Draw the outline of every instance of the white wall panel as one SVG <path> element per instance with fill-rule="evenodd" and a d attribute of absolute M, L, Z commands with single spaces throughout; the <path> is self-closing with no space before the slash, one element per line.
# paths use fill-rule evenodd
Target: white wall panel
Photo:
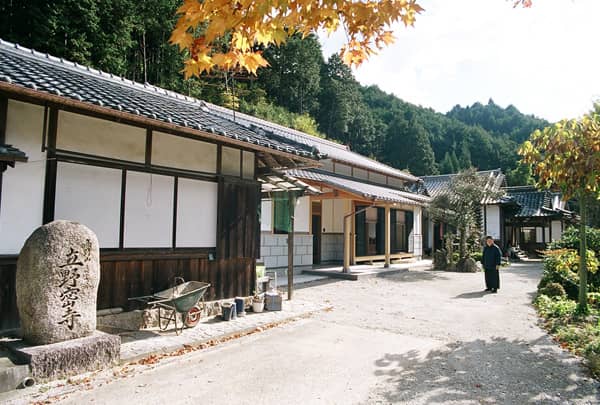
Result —
<path fill-rule="evenodd" d="M 18 148 L 27 154 L 29 161 L 25 163 L 16 163 L 15 168 L 9 167 L 3 174 L 2 194 L 0 208 L 0 254 L 18 254 L 25 241 L 34 230 L 42 224 L 44 185 L 45 180 L 46 152 L 41 152 L 43 125 L 43 107 L 25 103 L 9 100 L 7 113 L 6 136 L 6 143 Z"/>
<path fill-rule="evenodd" d="M 336 199 L 333 200 L 334 204 L 334 209 L 332 221 L 333 221 L 332 227 L 334 232 L 339 233 L 343 232 L 343 218 L 345 214 L 349 212 L 348 205 L 348 200 L 340 200 Z"/>
<path fill-rule="evenodd" d="M 322 201 L 322 219 L 321 217 L 322 224 L 321 224 L 324 233 L 330 233 L 334 232 L 333 227 L 334 204 L 333 203 L 334 200 L 328 199 Z"/>
<path fill-rule="evenodd" d="M 172 247 L 173 201 L 173 191 L 174 179 L 170 177 L 129 171 L 127 174 L 125 208 L 124 247 Z"/>
<path fill-rule="evenodd" d="M 176 247 L 216 247 L 217 220 L 218 188 L 218 183 L 179 178 L 178 183 L 177 212 Z"/>
<path fill-rule="evenodd" d="M 224 175 L 240 176 L 240 161 L 241 157 L 240 154 L 240 150 L 228 147 L 222 146 L 222 171 Z"/>
<path fill-rule="evenodd" d="M 242 166 L 243 172 L 243 177 L 246 179 L 254 179 L 255 161 L 255 156 L 253 152 L 243 151 L 243 164 L 242 162 L 243 168 Z"/>
<path fill-rule="evenodd" d="M 152 153 L 151 158 L 152 164 L 186 170 L 198 171 L 212 173 L 216 173 L 217 151 L 217 145 L 197 140 L 172 135 L 155 131 L 152 135 Z"/>
<path fill-rule="evenodd" d="M 501 228 L 500 219 L 500 211 L 499 206 L 493 205 L 487 205 L 486 208 L 486 225 L 487 223 L 486 229 L 487 235 L 493 236 L 492 237 L 497 240 L 500 239 L 500 226 Z"/>
<path fill-rule="evenodd" d="M 360 179 L 367 180 L 368 178 L 368 173 L 366 170 L 357 168 L 355 167 L 353 170 L 353 177 Z"/>
<path fill-rule="evenodd" d="M 335 173 L 337 173 L 342 175 L 351 176 L 352 172 L 352 170 L 350 166 L 339 163 L 335 163 Z"/>
<path fill-rule="evenodd" d="M 310 197 L 302 197 L 298 199 L 298 203 L 295 208 L 295 215 L 294 224 L 295 232 L 310 232 Z"/>
<path fill-rule="evenodd" d="M 58 162 L 57 175 L 55 209 L 55 219 L 61 219 L 79 222 L 90 228 L 97 236 L 101 248 L 119 248 L 119 241 L 121 189 L 122 174 L 121 170 Z"/>
<path fill-rule="evenodd" d="M 386 185 L 386 176 L 378 173 L 372 172 L 371 173 L 370 171 L 369 176 L 370 181 L 383 185 Z"/>
<path fill-rule="evenodd" d="M 272 231 L 272 227 L 273 205 L 272 200 L 261 200 L 261 231 L 268 231 L 268 232 Z"/>
<path fill-rule="evenodd" d="M 552 221 L 551 225 L 552 227 L 552 240 L 559 240 L 562 236 L 562 230 L 561 221 Z"/>
<path fill-rule="evenodd" d="M 57 148 L 89 154 L 130 161 L 139 162 L 145 162 L 146 134 L 145 129 L 68 112 L 60 111 L 58 117 Z"/>

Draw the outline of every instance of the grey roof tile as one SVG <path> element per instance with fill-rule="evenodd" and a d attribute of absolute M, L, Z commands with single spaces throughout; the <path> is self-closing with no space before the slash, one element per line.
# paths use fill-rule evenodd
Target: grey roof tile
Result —
<path fill-rule="evenodd" d="M 426 190 L 431 197 L 436 197 L 447 192 L 449 186 L 451 181 L 457 174 L 447 174 L 443 175 L 425 176 L 422 177 Z M 489 180 L 488 184 L 496 191 L 500 189 L 504 184 L 505 180 L 505 176 L 500 169 L 480 171 L 476 173 L 481 176 L 487 176 Z"/>
<path fill-rule="evenodd" d="M 424 205 L 432 199 L 423 195 L 398 190 L 364 182 L 365 181 L 358 181 L 352 178 L 333 174 L 315 169 L 311 170 L 305 170 L 293 169 L 286 172 L 290 175 L 300 179 L 317 181 L 333 187 L 341 189 L 354 194 L 378 201 L 401 203 L 411 205 Z"/>
<path fill-rule="evenodd" d="M 418 182 L 419 178 L 409 173 L 394 168 L 359 154 L 352 151 L 346 146 L 293 129 L 280 125 L 246 114 L 238 112 L 219 106 L 207 103 L 210 110 L 224 117 L 231 119 L 235 116 L 235 121 L 237 122 L 271 131 L 295 142 L 301 143 L 314 148 L 329 158 L 349 163 L 357 166 L 400 178 L 412 182 Z"/>
<path fill-rule="evenodd" d="M 34 90 L 157 120 L 211 133 L 284 152 L 308 158 L 316 158 L 311 148 L 304 144 L 269 131 L 258 132 L 209 110 L 205 102 L 157 87 L 147 84 L 142 84 L 74 63 L 0 40 L 0 81 L 16 86 L 26 87 Z"/>

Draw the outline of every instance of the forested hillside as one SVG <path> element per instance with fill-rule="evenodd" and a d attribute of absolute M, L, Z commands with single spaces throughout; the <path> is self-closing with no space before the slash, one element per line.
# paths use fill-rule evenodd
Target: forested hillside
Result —
<path fill-rule="evenodd" d="M 491 100 L 485 105 L 476 103 L 469 107 L 456 106 L 445 115 L 404 101 L 373 86 L 361 86 L 336 54 L 325 61 L 317 38 L 293 38 L 283 47 L 263 50 L 270 66 L 259 71 L 257 78 L 240 73 L 215 72 L 208 78 L 184 80 L 181 72 L 183 57 L 167 42 L 175 21 L 174 13 L 181 0 L 147 0 L 140 2 L 129 0 L 59 0 L 52 2 L 36 0 L 12 0 L 0 3 L 0 38 L 142 82 L 147 82 L 266 118 L 270 120 L 349 145 L 352 149 L 391 165 L 419 175 L 455 172 L 473 165 L 481 170 L 501 168 L 507 173 L 511 184 L 527 182 L 528 173 L 517 165 L 516 147 L 535 129 L 548 125 L 546 121 L 522 114 L 513 105 L 503 109 Z"/>

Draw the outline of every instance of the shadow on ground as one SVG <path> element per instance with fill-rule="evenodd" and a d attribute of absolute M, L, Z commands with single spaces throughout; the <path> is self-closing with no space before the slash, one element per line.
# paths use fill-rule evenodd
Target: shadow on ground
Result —
<path fill-rule="evenodd" d="M 377 275 L 377 278 L 385 278 L 386 280 L 406 283 L 407 282 L 431 281 L 436 280 L 448 280 L 448 277 L 444 276 L 443 273 L 438 272 L 426 271 L 412 271 L 408 270 L 397 273 L 382 273 Z"/>
<path fill-rule="evenodd" d="M 491 294 L 491 292 L 481 290 L 483 291 L 478 291 L 465 293 L 452 297 L 455 299 L 472 299 L 481 298 L 487 295 Z"/>
<path fill-rule="evenodd" d="M 548 338 L 544 337 L 530 342 L 517 340 L 511 341 L 504 338 L 494 338 L 490 341 L 479 340 L 453 343 L 440 349 L 429 352 L 424 359 L 416 350 L 400 354 L 387 354 L 375 362 L 376 368 L 375 375 L 381 378 L 376 395 L 382 401 L 396 403 L 402 403 L 411 401 L 417 403 L 441 403 L 457 401 L 484 403 L 571 403 L 575 402 L 590 403 L 597 403 L 600 398 L 597 389 L 598 382 L 591 379 L 582 379 L 575 376 L 572 370 L 579 365 L 565 366 L 566 362 L 573 362 L 572 358 L 563 352 L 552 347 L 552 343 Z"/>

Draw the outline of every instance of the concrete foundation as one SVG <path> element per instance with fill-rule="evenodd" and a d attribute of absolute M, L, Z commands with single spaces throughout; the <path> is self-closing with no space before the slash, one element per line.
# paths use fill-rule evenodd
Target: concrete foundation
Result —
<path fill-rule="evenodd" d="M 90 336 L 66 341 L 47 345 L 31 346 L 20 340 L 7 343 L 6 346 L 18 360 L 29 365 L 32 377 L 37 381 L 48 381 L 99 369 L 118 363 L 120 359 L 120 351 L 121 337 L 96 331 Z"/>

